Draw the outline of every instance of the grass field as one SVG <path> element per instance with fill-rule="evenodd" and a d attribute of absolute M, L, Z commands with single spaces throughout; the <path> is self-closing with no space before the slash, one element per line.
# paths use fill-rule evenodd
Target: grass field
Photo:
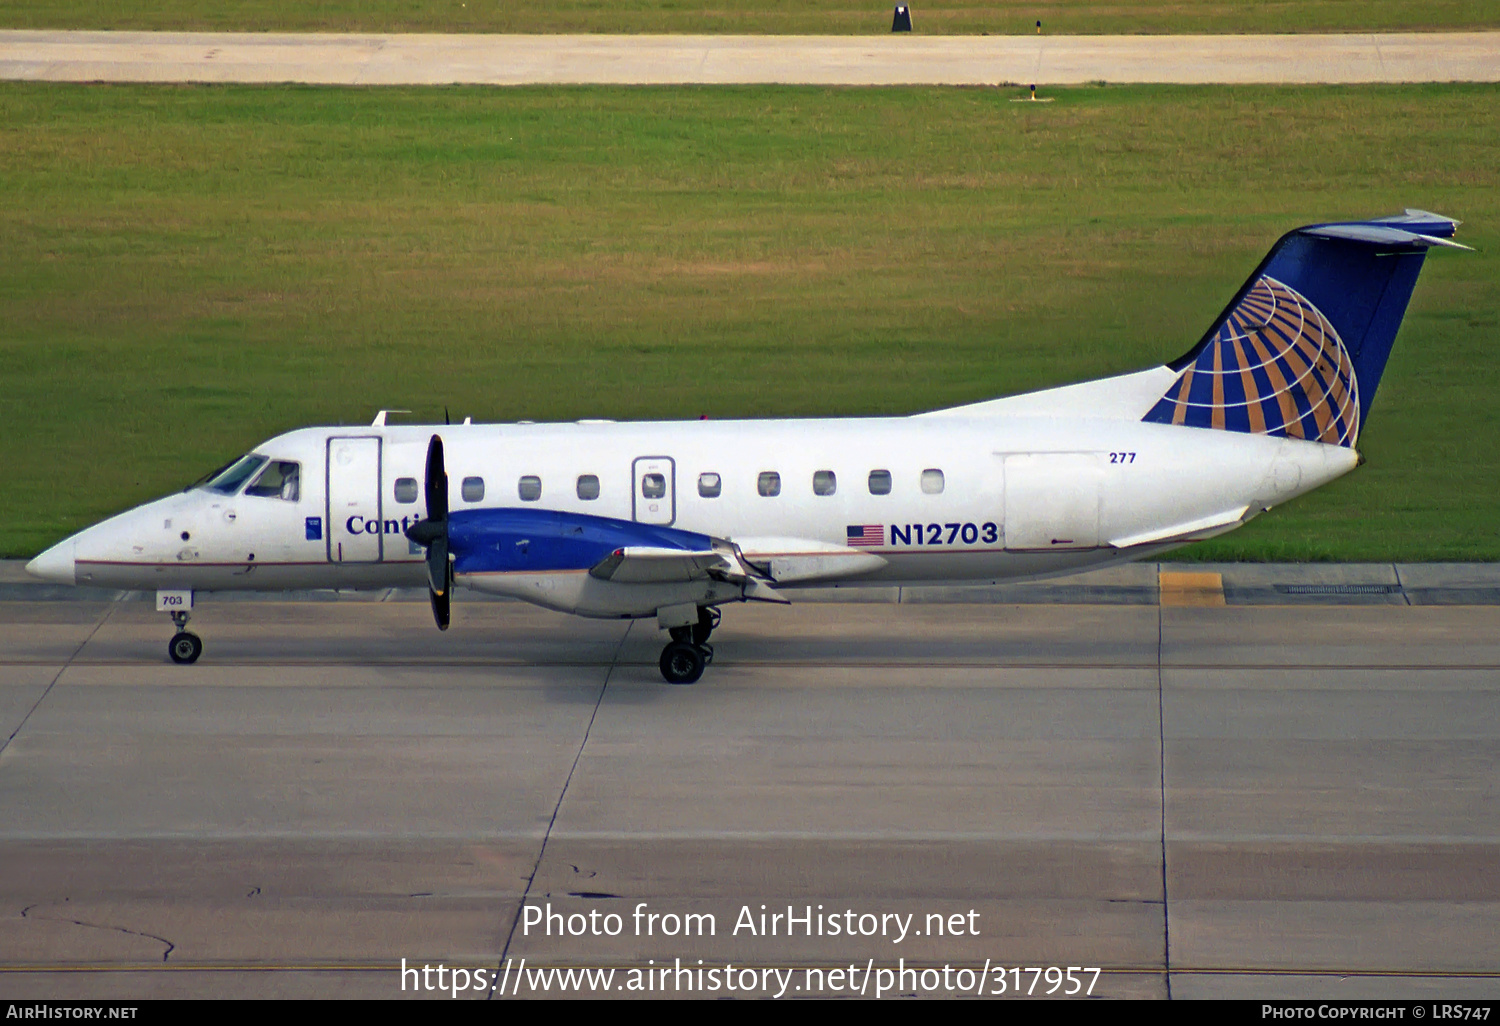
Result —
<path fill-rule="evenodd" d="M 870 0 L 555 0 L 534 4 L 484 0 L 320 0 L 316 3 L 290 3 L 286 0 L 223 0 L 209 5 L 197 0 L 0 0 L 0 27 L 90 29 L 417 32 L 646 33 L 759 33 L 864 34 L 890 32 L 893 3 Z M 1500 6 L 1492 0 L 1151 0 L 1140 3 L 1058 0 L 1027 4 L 977 0 L 924 4 L 919 0 L 912 5 L 914 29 L 920 33 L 993 34 L 1033 33 L 1038 19 L 1051 34 L 1331 32 L 1500 28 Z"/>
<path fill-rule="evenodd" d="M 1207 559 L 1500 559 L 1500 358 L 1500 135 L 1493 131 L 1500 87 L 1219 88 L 1113 87 L 1060 90 L 1053 104 L 1011 103 L 1010 89 L 400 89 L 0 85 L 0 93 L 0 462 L 12 484 L 0 493 L 0 553 L 24 556 L 108 513 L 176 488 L 275 432 L 313 423 L 364 423 L 381 406 L 488 420 L 905 413 L 1146 366 L 1177 356 L 1204 330 L 1280 232 L 1306 221 L 1388 213 L 1413 204 L 1461 218 L 1474 254 L 1438 253 L 1429 260 L 1361 443 L 1369 464 L 1340 482 L 1191 552 Z"/>

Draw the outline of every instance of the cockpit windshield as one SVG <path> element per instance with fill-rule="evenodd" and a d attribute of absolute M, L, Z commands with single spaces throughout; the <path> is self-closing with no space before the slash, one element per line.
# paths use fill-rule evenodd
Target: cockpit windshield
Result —
<path fill-rule="evenodd" d="M 228 495 L 235 494 L 253 474 L 268 461 L 266 457 L 254 454 L 249 454 L 236 461 L 208 480 L 204 486 L 209 490 Z"/>
<path fill-rule="evenodd" d="M 280 460 L 271 460 L 259 475 L 245 491 L 246 496 L 270 497 L 295 502 L 299 499 L 300 466 L 296 462 Z"/>

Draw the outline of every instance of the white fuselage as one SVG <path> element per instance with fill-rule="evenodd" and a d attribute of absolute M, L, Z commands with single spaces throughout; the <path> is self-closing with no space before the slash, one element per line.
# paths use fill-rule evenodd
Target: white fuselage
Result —
<path fill-rule="evenodd" d="M 436 433 L 445 442 L 450 511 L 500 507 L 548 509 L 662 525 L 732 541 L 779 586 L 830 582 L 884 584 L 1038 577 L 1132 559 L 1232 529 L 1262 511 L 1346 473 L 1358 460 L 1351 448 L 1267 436 L 1146 423 L 1102 407 L 1096 418 L 1070 400 L 1059 414 L 1032 400 L 1010 412 L 998 403 L 916 417 L 860 419 L 326 427 L 297 430 L 271 439 L 254 452 L 301 467 L 296 500 L 193 489 L 128 511 L 62 542 L 33 562 L 33 571 L 58 580 L 126 589 L 298 589 L 416 587 L 426 581 L 422 551 L 401 533 L 425 514 L 420 486 L 429 439 Z M 573 570 L 553 574 L 500 573 L 459 576 L 460 583 L 588 616 L 643 616 L 672 597 L 617 585 L 611 590 Z"/>

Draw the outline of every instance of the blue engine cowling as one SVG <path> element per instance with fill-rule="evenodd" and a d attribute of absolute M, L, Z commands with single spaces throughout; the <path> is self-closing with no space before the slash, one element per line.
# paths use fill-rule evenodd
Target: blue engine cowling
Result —
<path fill-rule="evenodd" d="M 453 570 L 457 574 L 490 572 L 588 570 L 618 549 L 635 546 L 701 551 L 714 547 L 710 536 L 671 528 L 597 516 L 530 508 L 491 508 L 451 512 L 448 523 L 449 549 L 453 556 Z"/>

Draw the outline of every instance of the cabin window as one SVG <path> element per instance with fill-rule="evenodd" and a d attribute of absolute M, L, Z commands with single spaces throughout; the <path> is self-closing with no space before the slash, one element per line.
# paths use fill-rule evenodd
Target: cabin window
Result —
<path fill-rule="evenodd" d="M 892 476 L 889 470 L 871 470 L 868 480 L 868 488 L 871 495 L 887 495 L 891 493 L 892 487 Z"/>
<path fill-rule="evenodd" d="M 813 478 L 813 491 L 816 496 L 829 496 L 835 494 L 837 485 L 835 472 L 828 470 L 815 471 Z"/>
<path fill-rule="evenodd" d="M 597 499 L 600 494 L 600 481 L 596 475 L 587 474 L 578 476 L 576 488 L 578 499 L 588 501 Z"/>
<path fill-rule="evenodd" d="M 698 491 L 701 497 L 714 498 L 721 496 L 722 484 L 720 475 L 716 473 L 701 473 L 698 479 Z"/>
<path fill-rule="evenodd" d="M 394 487 L 395 500 L 400 503 L 414 503 L 417 499 L 419 492 L 419 486 L 416 478 L 405 477 L 396 479 Z"/>
<path fill-rule="evenodd" d="M 210 480 L 206 487 L 210 490 L 228 495 L 236 493 L 245 482 L 267 461 L 265 457 L 252 454 L 244 457 L 224 469 Z"/>
<path fill-rule="evenodd" d="M 461 498 L 467 502 L 478 502 L 483 500 L 485 493 L 485 483 L 483 477 L 464 477 L 461 486 Z"/>
<path fill-rule="evenodd" d="M 942 470 L 929 468 L 922 471 L 920 482 L 922 492 L 926 494 L 939 494 L 943 492 L 945 487 L 945 478 Z"/>
<path fill-rule="evenodd" d="M 779 495 L 781 488 L 781 480 L 778 472 L 761 472 L 758 476 L 758 491 L 761 496 L 771 497 Z"/>
<path fill-rule="evenodd" d="M 518 489 L 519 498 L 523 501 L 538 501 L 542 493 L 542 483 L 539 476 L 531 475 L 526 475 L 519 478 Z"/>
<path fill-rule="evenodd" d="M 300 466 L 297 462 L 271 460 L 245 492 L 246 496 L 272 497 L 292 502 L 298 501 L 300 486 Z"/>
<path fill-rule="evenodd" d="M 658 473 L 647 473 L 641 477 L 641 489 L 642 497 L 648 499 L 660 499 L 666 495 L 666 484 L 665 475 Z"/>

